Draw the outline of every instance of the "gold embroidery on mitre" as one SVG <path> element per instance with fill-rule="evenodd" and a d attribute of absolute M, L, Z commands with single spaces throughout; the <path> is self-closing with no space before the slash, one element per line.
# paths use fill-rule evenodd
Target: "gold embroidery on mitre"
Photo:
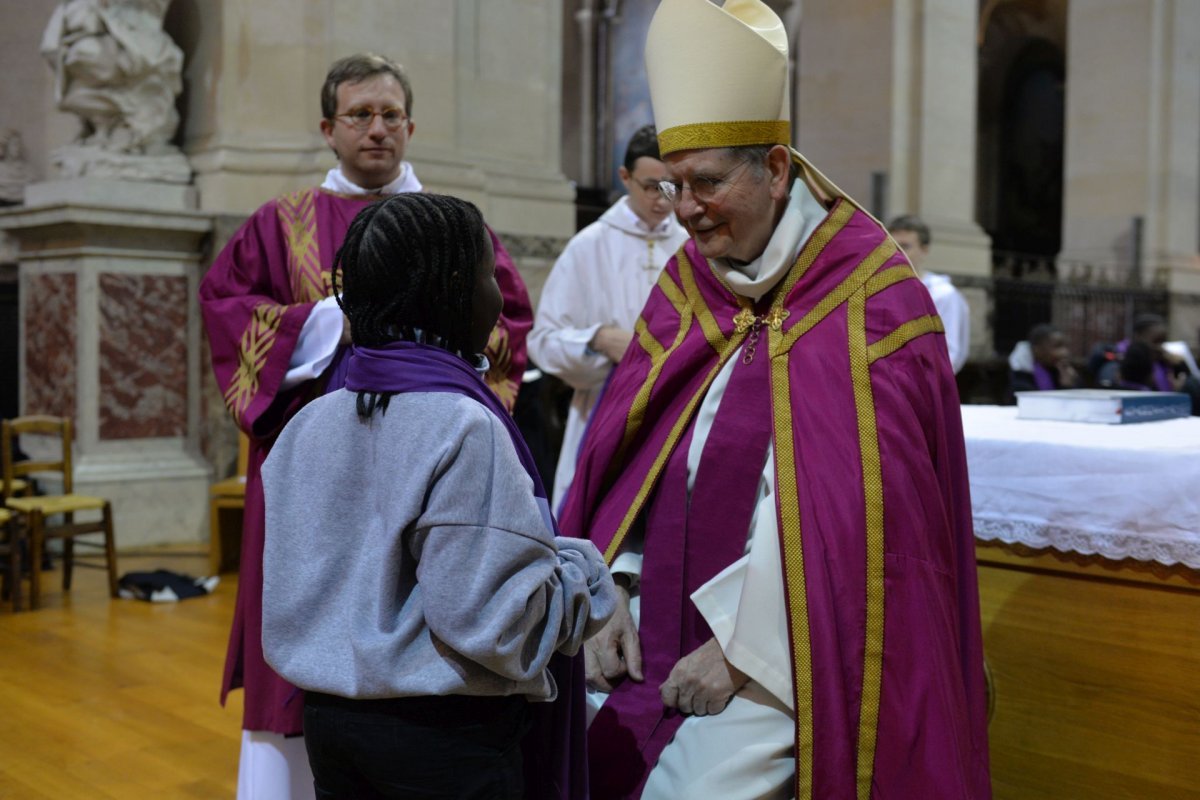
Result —
<path fill-rule="evenodd" d="M 686 150 L 755 145 L 789 145 L 791 139 L 790 122 L 785 120 L 765 120 L 761 121 L 739 121 L 695 123 L 677 126 L 658 132 L 660 155 L 666 155 L 673 152 Z"/>

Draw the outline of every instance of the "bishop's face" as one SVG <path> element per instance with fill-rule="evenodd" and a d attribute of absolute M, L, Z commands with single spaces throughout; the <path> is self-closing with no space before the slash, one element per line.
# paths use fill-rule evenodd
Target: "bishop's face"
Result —
<path fill-rule="evenodd" d="M 753 162 L 736 151 L 724 148 L 678 151 L 665 156 L 669 181 L 676 185 L 676 215 L 706 258 L 725 258 L 742 263 L 753 261 L 766 249 L 787 196 L 788 153 L 786 148 L 773 148 L 765 163 Z"/>

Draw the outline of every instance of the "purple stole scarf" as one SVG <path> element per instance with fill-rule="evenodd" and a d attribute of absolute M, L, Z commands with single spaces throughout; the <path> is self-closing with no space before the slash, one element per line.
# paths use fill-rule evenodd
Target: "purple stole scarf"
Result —
<path fill-rule="evenodd" d="M 665 268 L 635 328 L 635 342 L 612 376 L 603 402 L 595 411 L 560 522 L 565 534 L 588 536 L 611 562 L 641 520 L 645 525 L 640 632 L 646 681 L 620 683 L 589 731 L 592 789 L 596 798 L 635 798 L 682 719 L 662 706 L 657 689 L 677 660 L 712 636 L 688 595 L 743 553 L 766 448 L 775 445 L 775 486 L 796 710 L 797 799 L 867 796 L 879 785 L 895 797 L 989 797 L 982 650 L 965 454 L 955 383 L 936 311 L 907 262 L 877 223 L 841 199 L 811 237 L 775 293 L 756 306 L 731 293 L 689 241 Z M 729 358 L 743 359 L 757 330 L 755 357 L 734 369 L 704 449 L 689 499 L 686 458 L 699 405 Z"/>
<path fill-rule="evenodd" d="M 469 397 L 484 406 L 505 425 L 520 461 L 533 483 L 534 494 L 550 529 L 557 535 L 557 528 L 549 511 L 548 500 L 532 456 L 515 422 L 497 396 L 485 383 L 473 367 L 460 357 L 440 348 L 398 340 L 378 348 L 352 347 L 346 370 L 345 389 L 356 392 L 449 392 Z M 571 659 L 556 653 L 551 660 L 549 670 L 558 690 L 558 699 L 552 703 L 530 703 L 532 727 L 523 740 L 525 797 L 540 800 L 585 800 L 587 796 L 587 774 L 584 688 L 582 654 Z"/>
<path fill-rule="evenodd" d="M 1044 366 L 1035 360 L 1032 371 L 1036 388 L 1041 391 L 1054 390 L 1058 388 L 1054 375 Z"/>
<path fill-rule="evenodd" d="M 643 644 L 644 682 L 625 682 L 602 707 L 590 730 L 590 757 L 597 763 L 629 765 L 626 769 L 593 770 L 592 791 L 596 797 L 639 796 L 653 764 L 685 719 L 683 714 L 661 706 L 659 688 L 680 658 L 697 649 L 714 634 L 688 597 L 743 554 L 746 538 L 739 535 L 752 517 L 770 437 L 769 359 L 764 356 L 736 363 L 705 444 L 691 494 L 687 486 L 687 464 L 694 424 L 673 451 L 648 512 L 647 527 L 657 533 L 644 541 L 640 634 Z M 717 537 L 703 535 L 714 529 L 730 534 Z"/>

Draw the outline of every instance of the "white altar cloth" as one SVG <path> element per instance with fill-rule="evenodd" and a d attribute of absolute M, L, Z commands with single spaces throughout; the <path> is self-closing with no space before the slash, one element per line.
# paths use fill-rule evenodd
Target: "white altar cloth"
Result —
<path fill-rule="evenodd" d="M 1138 424 L 1112 425 L 1016 419 L 1016 407 L 962 406 L 976 537 L 981 540 L 1023 544 L 1035 548 L 1100 555 L 1115 560 L 1130 558 L 1200 569 L 1200 417 Z"/>

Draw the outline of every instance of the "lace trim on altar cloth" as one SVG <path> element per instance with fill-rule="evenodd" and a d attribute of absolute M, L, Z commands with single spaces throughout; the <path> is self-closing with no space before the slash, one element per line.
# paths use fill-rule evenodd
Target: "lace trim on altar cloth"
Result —
<path fill-rule="evenodd" d="M 1016 518 L 983 518 L 976 516 L 973 521 L 975 537 L 981 540 L 1020 544 L 1036 549 L 1052 548 L 1059 551 L 1101 556 L 1114 561 L 1129 559 L 1146 562 L 1155 562 L 1169 566 L 1181 564 L 1194 569 L 1200 569 L 1200 535 L 1154 535 L 1085 531 L 1063 526 Z"/>

